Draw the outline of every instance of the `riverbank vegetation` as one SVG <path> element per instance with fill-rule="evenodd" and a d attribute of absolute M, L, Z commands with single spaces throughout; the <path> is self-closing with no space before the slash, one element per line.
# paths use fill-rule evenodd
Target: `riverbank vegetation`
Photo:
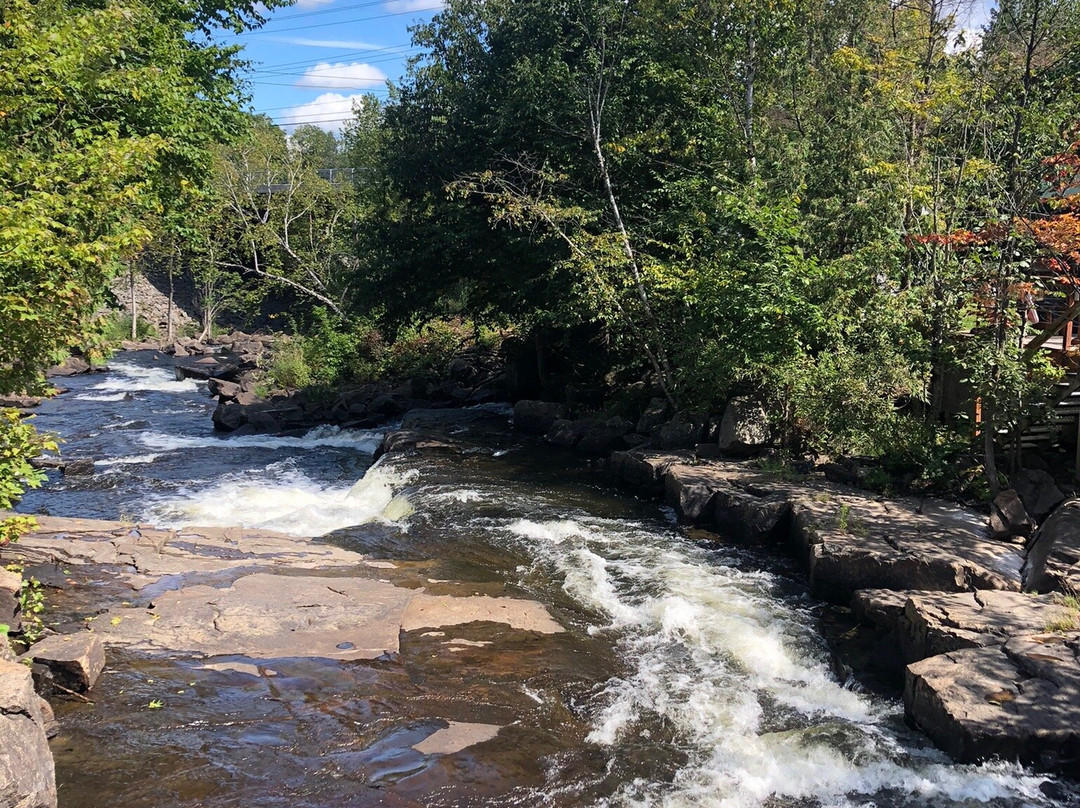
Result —
<path fill-rule="evenodd" d="M 293 337 L 271 362 L 281 386 L 328 385 L 428 372 L 464 345 L 505 341 L 508 360 L 531 366 L 533 395 L 560 399 L 573 389 L 632 409 L 658 395 L 680 410 L 715 412 L 731 397 L 749 395 L 764 403 L 779 443 L 792 454 L 873 455 L 890 474 L 942 487 L 998 486 L 1000 449 L 1023 424 L 1046 417 L 1064 367 L 1030 339 L 1075 316 L 1080 262 L 1080 114 L 1080 15 L 1077 0 L 1002 0 L 983 24 L 966 5 L 938 0 L 801 2 L 455 0 L 413 35 L 422 50 L 386 103 L 367 97 L 338 136 L 305 125 L 288 135 L 265 118 L 242 115 L 236 72 L 242 55 L 205 37 L 212 25 L 254 26 L 257 5 L 120 2 L 93 4 L 12 1 L 3 9 L 0 219 L 0 388 L 30 388 L 58 351 L 76 342 L 110 275 L 139 259 L 159 262 L 191 279 L 206 334 L 221 317 L 289 310 Z"/>

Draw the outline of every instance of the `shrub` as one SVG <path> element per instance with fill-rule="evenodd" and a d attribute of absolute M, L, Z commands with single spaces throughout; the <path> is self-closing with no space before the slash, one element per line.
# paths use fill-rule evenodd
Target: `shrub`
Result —
<path fill-rule="evenodd" d="M 296 390 L 312 384 L 312 374 L 304 353 L 305 340 L 301 337 L 281 337 L 274 344 L 266 361 L 265 370 L 269 379 L 275 387 L 287 390 Z"/>

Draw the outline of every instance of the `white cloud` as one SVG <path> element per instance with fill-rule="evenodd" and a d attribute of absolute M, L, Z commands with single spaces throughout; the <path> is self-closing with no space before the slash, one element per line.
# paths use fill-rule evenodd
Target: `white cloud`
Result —
<path fill-rule="evenodd" d="M 354 104 L 359 102 L 363 95 L 359 94 L 342 95 L 338 93 L 331 92 L 320 95 L 310 102 L 292 107 L 285 111 L 277 118 L 277 123 L 290 132 L 300 125 L 311 124 L 329 131 L 340 132 L 346 122 L 352 118 Z"/>
<path fill-rule="evenodd" d="M 333 2 L 333 0 L 296 0 L 295 5 L 296 8 L 307 9 L 316 8 L 327 5 Z"/>
<path fill-rule="evenodd" d="M 440 0 L 385 0 L 384 7 L 388 12 L 397 13 L 403 13 L 430 10 L 436 10 L 443 7 L 444 3 Z"/>
<path fill-rule="evenodd" d="M 306 70 L 304 74 L 297 82 L 297 86 L 349 89 L 369 89 L 381 86 L 386 82 L 387 76 L 378 68 L 362 62 L 342 63 L 334 63 L 322 62 Z"/>
<path fill-rule="evenodd" d="M 300 37 L 266 37 L 265 41 L 298 46 L 325 48 L 360 50 L 380 51 L 387 50 L 386 46 L 359 40 L 315 39 Z"/>

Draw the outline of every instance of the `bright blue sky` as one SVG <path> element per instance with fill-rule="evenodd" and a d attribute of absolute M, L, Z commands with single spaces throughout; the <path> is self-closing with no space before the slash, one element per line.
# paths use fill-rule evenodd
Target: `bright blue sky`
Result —
<path fill-rule="evenodd" d="M 332 131 L 338 131 L 350 117 L 353 99 L 370 91 L 385 98 L 387 79 L 396 80 L 403 74 L 408 57 L 417 52 L 411 46 L 410 26 L 431 18 L 442 6 L 442 0 L 297 0 L 296 5 L 273 12 L 264 28 L 236 36 L 222 36 L 222 42 L 244 44 L 246 57 L 254 64 L 249 77 L 253 111 L 267 114 L 289 131 L 298 124 L 311 123 Z M 976 31 L 986 21 L 994 0 L 949 0 L 960 27 Z"/>
<path fill-rule="evenodd" d="M 287 129 L 302 123 L 311 123 L 336 132 L 351 115 L 352 99 L 369 92 L 386 97 L 386 79 L 396 80 L 403 74 L 408 57 L 416 52 L 411 46 L 410 26 L 429 19 L 441 8 L 441 0 L 299 0 L 295 5 L 272 12 L 266 25 L 257 31 L 220 37 L 223 43 L 243 43 L 245 57 L 254 64 L 249 77 L 253 111 L 267 114 Z"/>

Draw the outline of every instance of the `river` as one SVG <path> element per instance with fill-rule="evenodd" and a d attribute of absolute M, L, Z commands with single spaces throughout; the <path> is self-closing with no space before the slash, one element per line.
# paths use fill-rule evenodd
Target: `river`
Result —
<path fill-rule="evenodd" d="M 810 599 L 796 565 L 779 554 L 741 549 L 679 527 L 664 508 L 615 493 L 587 459 L 537 446 L 506 429 L 510 410 L 494 407 L 461 437 L 473 449 L 461 455 L 387 458 L 372 464 L 382 432 L 320 428 L 300 437 L 222 437 L 211 430 L 212 398 L 194 381 L 175 381 L 168 360 L 126 353 L 106 373 L 64 380 L 69 392 L 41 405 L 36 424 L 61 436 L 65 455 L 98 460 L 93 477 L 58 476 L 23 500 L 21 511 L 182 525 L 244 525 L 315 537 L 409 568 L 428 587 L 447 582 L 540 601 L 568 631 L 542 643 L 466 632 L 453 654 L 427 634 L 403 640 L 401 659 L 344 664 L 274 659 L 275 680 L 228 671 L 198 672 L 187 662 L 113 654 L 92 706 L 68 703 L 58 710 L 65 731 L 54 742 L 61 806 L 286 806 L 416 805 L 685 807 L 892 806 L 1038 806 L 1071 803 L 1071 787 L 1009 764 L 954 765 L 904 724 L 898 694 L 871 692 L 835 676 L 821 628 L 831 613 Z M 411 747 L 452 714 L 505 727 L 494 740 L 450 757 L 423 756 Z M 163 693 L 164 710 L 142 709 Z"/>

